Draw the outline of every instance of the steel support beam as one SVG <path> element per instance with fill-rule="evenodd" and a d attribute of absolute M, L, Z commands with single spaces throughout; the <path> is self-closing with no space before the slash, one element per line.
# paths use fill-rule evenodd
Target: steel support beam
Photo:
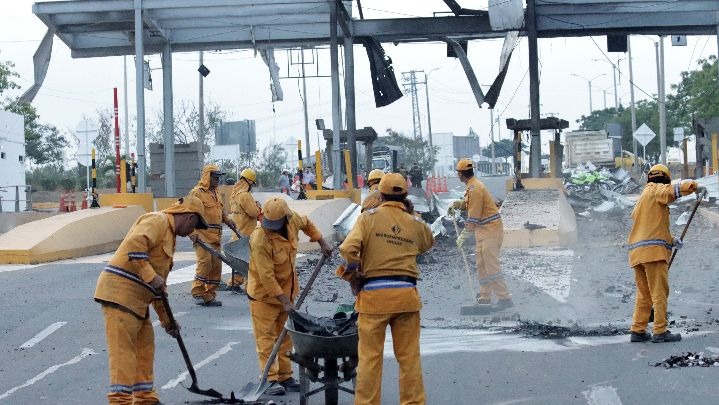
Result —
<path fill-rule="evenodd" d="M 173 97 L 172 72 L 172 55 L 169 41 L 166 45 L 162 55 L 163 81 L 163 120 L 165 167 L 164 166 L 165 176 L 165 189 L 166 197 L 176 197 L 175 186 L 175 181 L 174 126 Z"/>
<path fill-rule="evenodd" d="M 541 159 L 541 141 L 540 118 L 539 72 L 538 63 L 538 44 L 535 9 L 535 0 L 527 0 L 527 6 L 526 23 L 528 34 L 529 62 L 530 88 L 530 114 L 531 128 L 530 132 L 531 136 L 530 153 L 530 175 L 535 178 L 540 177 Z"/>
<path fill-rule="evenodd" d="M 137 177 L 137 188 L 141 194 L 146 191 L 146 177 L 145 140 L 145 115 L 144 92 L 144 49 L 143 44 L 144 36 L 142 12 L 142 0 L 134 0 L 135 22 L 135 62 L 136 84 L 136 101 L 137 109 L 136 118 L 138 170 Z"/>
<path fill-rule="evenodd" d="M 336 4 L 333 0 L 329 0 L 330 6 L 330 50 L 332 101 L 332 126 L 333 130 L 332 151 L 332 160 L 333 188 L 336 190 L 342 190 L 342 177 L 340 145 L 341 116 L 340 111 L 340 90 L 339 77 L 338 54 L 337 9 Z"/>
<path fill-rule="evenodd" d="M 465 72 L 479 108 L 481 109 L 484 101 L 484 94 L 479 84 L 475 74 L 467 56 L 460 44 L 452 39 L 446 38 L 445 41 L 451 46 L 458 58 Z"/>
<path fill-rule="evenodd" d="M 349 36 L 345 36 L 344 41 L 344 50 L 345 64 L 344 69 L 345 87 L 345 108 L 347 139 L 347 144 L 350 151 L 350 156 L 353 179 L 353 184 L 357 184 L 356 179 L 357 173 L 357 153 L 356 132 L 355 97 L 354 68 L 353 39 Z"/>

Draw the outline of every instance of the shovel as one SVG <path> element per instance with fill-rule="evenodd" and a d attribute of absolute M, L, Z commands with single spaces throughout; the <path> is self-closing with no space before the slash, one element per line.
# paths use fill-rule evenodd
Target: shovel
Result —
<path fill-rule="evenodd" d="M 253 383 L 249 383 L 237 393 L 237 397 L 241 400 L 248 402 L 253 402 L 258 400 L 270 386 L 272 383 L 266 380 L 271 366 L 275 360 L 281 344 L 287 333 L 286 326 L 281 332 L 274 345 L 271 353 L 265 365 L 259 384 Z M 323 254 L 301 293 L 295 305 L 295 311 L 299 309 L 318 275 L 327 258 Z"/>
<path fill-rule="evenodd" d="M 461 247 L 458 248 L 461 254 L 463 261 L 467 278 L 468 284 L 470 288 L 472 295 L 472 299 L 476 301 L 477 294 L 473 282 L 471 275 L 469 264 L 464 251 L 463 247 L 459 246 Z M 458 225 L 454 216 L 452 216 L 452 221 L 457 235 L 459 238 L 460 232 Z"/>
<path fill-rule="evenodd" d="M 176 338 L 192 381 L 191 387 L 184 387 L 191 392 L 200 395 L 216 398 L 223 399 L 223 395 L 217 391 L 211 388 L 206 390 L 201 389 L 198 387 L 197 376 L 184 343 L 179 332 Z M 170 308 L 167 296 L 163 291 L 161 294 L 163 303 L 173 329 L 176 329 L 177 324 Z"/>

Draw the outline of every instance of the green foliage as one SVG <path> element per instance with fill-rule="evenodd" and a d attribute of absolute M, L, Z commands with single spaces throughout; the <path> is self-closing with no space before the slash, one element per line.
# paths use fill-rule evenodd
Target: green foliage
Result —
<path fill-rule="evenodd" d="M 506 139 L 501 139 L 501 140 L 494 142 L 495 146 L 495 157 L 499 159 L 504 159 L 513 156 L 513 152 L 514 144 L 512 140 Z M 486 157 L 491 158 L 491 146 L 482 149 L 482 155 Z"/>
<path fill-rule="evenodd" d="M 13 70 L 14 64 L 8 61 L 4 62 L 0 61 L 0 96 L 3 95 L 4 91 L 11 89 L 19 89 L 20 87 L 13 79 L 20 76 Z"/>
<path fill-rule="evenodd" d="M 60 165 L 44 165 L 46 166 L 37 167 L 26 173 L 27 182 L 32 185 L 35 190 L 48 191 L 54 191 L 58 189 L 65 190 L 75 190 L 84 189 L 84 180 L 79 175 L 77 170 L 66 170 Z"/>
<path fill-rule="evenodd" d="M 422 139 L 416 140 L 390 128 L 386 128 L 386 137 L 382 137 L 382 142 L 387 145 L 399 146 L 405 150 L 405 165 L 408 169 L 416 161 L 424 173 L 430 172 L 437 161 L 438 147 L 430 148 L 428 141 Z"/>
<path fill-rule="evenodd" d="M 261 152 L 257 164 L 257 169 L 258 185 L 261 187 L 275 187 L 277 180 L 286 164 L 286 152 L 281 144 L 271 143 L 264 148 Z"/>

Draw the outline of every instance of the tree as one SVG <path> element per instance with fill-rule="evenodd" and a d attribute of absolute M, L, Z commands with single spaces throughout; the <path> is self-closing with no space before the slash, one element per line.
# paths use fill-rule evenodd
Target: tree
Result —
<path fill-rule="evenodd" d="M 386 136 L 381 138 L 383 143 L 387 145 L 398 146 L 402 148 L 405 152 L 405 161 L 409 164 L 416 162 L 425 173 L 431 171 L 437 161 L 438 147 L 430 148 L 428 142 L 423 139 L 416 140 L 390 128 L 386 128 Z"/>
<path fill-rule="evenodd" d="M 711 55 L 708 59 L 701 59 L 697 62 L 699 69 L 692 71 L 685 71 L 681 73 L 681 79 L 679 83 L 671 85 L 671 89 L 677 93 L 667 97 L 667 115 L 672 117 L 678 124 L 687 130 L 691 130 L 692 124 L 692 116 L 699 118 L 710 118 L 719 117 L 719 86 L 718 71 L 719 67 L 716 56 Z"/>
<path fill-rule="evenodd" d="M 257 163 L 257 172 L 258 182 L 261 187 L 271 187 L 275 185 L 279 176 L 286 165 L 287 154 L 282 145 L 275 143 L 271 143 L 262 150 Z"/>
<path fill-rule="evenodd" d="M 513 156 L 514 141 L 507 139 L 501 139 L 501 140 L 494 142 L 495 148 L 495 157 L 498 158 L 505 159 Z M 486 157 L 491 158 L 491 145 L 482 149 L 482 155 Z"/>
<path fill-rule="evenodd" d="M 40 123 L 37 111 L 32 105 L 25 103 L 20 103 L 18 97 L 11 98 L 7 96 L 0 101 L 0 108 L 23 116 L 26 147 L 26 157 L 29 162 L 39 165 L 50 164 L 61 164 L 64 157 L 62 153 L 63 148 L 69 145 L 66 137 L 54 126 Z M 0 95 L 4 95 L 7 90 L 21 89 L 13 79 L 20 76 L 13 69 L 15 65 L 10 62 L 0 62 Z"/>
<path fill-rule="evenodd" d="M 173 114 L 175 143 L 180 144 L 185 144 L 198 141 L 199 137 L 199 109 L 195 101 L 183 100 L 174 105 Z M 207 102 L 205 105 L 204 133 L 205 143 L 210 145 L 214 140 L 216 123 L 226 120 L 228 113 L 217 104 L 213 102 Z M 162 143 L 164 139 L 164 115 L 162 111 L 158 111 L 153 121 L 148 126 L 148 136 L 151 141 L 157 143 Z"/>

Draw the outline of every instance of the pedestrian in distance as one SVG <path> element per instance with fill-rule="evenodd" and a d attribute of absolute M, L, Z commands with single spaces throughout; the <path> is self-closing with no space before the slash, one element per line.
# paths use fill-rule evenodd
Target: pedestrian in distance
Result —
<path fill-rule="evenodd" d="M 629 264 L 634 270 L 636 286 L 636 298 L 630 337 L 630 342 L 644 342 L 650 340 L 655 343 L 681 341 L 681 334 L 668 331 L 667 314 L 667 307 L 669 291 L 668 266 L 672 250 L 682 248 L 682 240 L 672 236 L 670 230 L 669 205 L 678 198 L 696 192 L 698 197 L 707 190 L 695 181 L 687 180 L 672 185 L 670 171 L 665 165 L 658 164 L 651 167 L 648 173 L 647 184 L 641 194 L 631 214 L 633 222 L 628 241 Z M 654 310 L 653 336 L 646 330 L 653 306 Z"/>
<path fill-rule="evenodd" d="M 179 200 L 165 210 L 143 214 L 133 225 L 98 278 L 94 298 L 101 305 L 105 321 L 110 387 L 107 397 L 109 404 L 131 404 L 142 405 L 159 404 L 159 397 L 154 386 L 153 366 L 154 358 L 154 338 L 153 327 L 149 317 L 149 304 L 153 305 L 162 326 L 169 335 L 177 337 L 179 333 L 179 324 L 171 325 L 166 309 L 161 300 L 161 295 L 165 294 L 167 277 L 172 267 L 176 236 L 187 236 L 197 229 L 207 229 L 207 222 L 203 219 L 204 209 L 202 202 L 197 197 L 189 196 Z"/>
<path fill-rule="evenodd" d="M 286 193 L 289 197 L 290 193 L 290 188 L 289 173 L 287 170 L 283 170 L 283 171 L 279 178 L 278 179 L 278 186 L 280 190 L 281 193 Z"/>
<path fill-rule="evenodd" d="M 257 222 L 261 212 L 261 206 L 259 202 L 254 199 L 251 193 L 253 187 L 256 183 L 257 176 L 255 171 L 250 168 L 246 168 L 240 172 L 240 178 L 233 188 L 230 199 L 230 218 L 234 221 L 241 236 L 248 237 L 257 226 Z M 235 291 L 241 291 L 241 287 L 245 280 L 241 274 L 235 273 L 234 277 L 231 276 L 226 283 L 228 289 Z M 230 240 L 237 240 L 237 236 L 233 233 Z"/>
<path fill-rule="evenodd" d="M 194 244 L 197 260 L 195 276 L 191 288 L 191 294 L 196 305 L 208 307 L 222 306 L 222 302 L 216 299 L 216 292 L 221 282 L 222 261 L 197 244 L 198 239 L 217 251 L 221 250 L 222 223 L 227 224 L 233 231 L 237 232 L 236 224 L 224 211 L 224 207 L 217 191 L 221 176 L 225 174 L 218 166 L 212 164 L 204 166 L 201 178 L 197 185 L 191 190 L 190 195 L 199 198 L 204 207 L 204 216 L 208 224 L 208 229 L 195 231 L 190 237 Z"/>
<path fill-rule="evenodd" d="M 500 252 L 503 241 L 503 224 L 499 210 L 491 194 L 480 180 L 474 176 L 474 163 L 469 159 L 461 159 L 457 164 L 456 168 L 459 180 L 466 184 L 466 189 L 463 200 L 454 201 L 447 212 L 452 216 L 457 210 L 467 211 L 467 217 L 465 229 L 458 236 L 456 243 L 461 248 L 467 240 L 473 236 L 475 240 L 476 266 L 478 274 L 480 289 L 477 299 L 478 304 L 491 304 L 493 295 L 497 297 L 496 309 L 500 310 L 513 306 L 510 294 L 506 285 L 501 267 Z"/>
<path fill-rule="evenodd" d="M 412 166 L 409 173 L 410 179 L 413 187 L 418 188 L 422 188 L 422 180 L 424 180 L 424 175 L 421 169 L 415 161 Z"/>
<path fill-rule="evenodd" d="M 389 326 L 392 334 L 394 354 L 399 364 L 399 402 L 389 401 L 384 403 L 393 403 L 422 405 L 426 402 L 420 355 L 420 310 L 422 305 L 416 286 L 419 273 L 415 257 L 433 247 L 434 241 L 431 230 L 422 220 L 411 214 L 412 207 L 407 197 L 407 183 L 401 175 L 394 173 L 383 175 L 378 187 L 383 203 L 379 207 L 363 212 L 340 247 L 340 253 L 345 262 L 337 271 L 338 275 L 349 281 L 356 296 L 355 310 L 358 314 L 358 331 L 359 335 L 357 380 L 355 390 L 355 405 L 378 405 L 382 403 L 381 396 L 383 357 L 386 328 Z"/>
<path fill-rule="evenodd" d="M 295 309 L 294 302 L 299 292 L 299 282 L 295 268 L 299 230 L 306 234 L 312 242 L 317 242 L 325 256 L 329 256 L 333 248 L 323 237 L 318 228 L 305 216 L 291 210 L 284 199 L 275 197 L 265 201 L 261 226 L 256 228 L 250 236 L 250 259 L 247 290 L 260 371 L 264 369 L 276 340 L 283 329 L 289 313 Z M 291 340 L 288 334 L 281 345 L 277 357 L 269 370 L 268 381 L 274 382 L 265 393 L 269 395 L 284 395 L 285 391 L 299 391 L 299 384 L 292 376 L 292 368 L 288 353 L 293 349 Z"/>

